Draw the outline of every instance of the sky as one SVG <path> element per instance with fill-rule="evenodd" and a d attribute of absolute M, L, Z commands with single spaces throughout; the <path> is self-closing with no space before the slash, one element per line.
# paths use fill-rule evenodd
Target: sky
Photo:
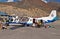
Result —
<path fill-rule="evenodd" d="M 60 2 L 60 0 L 41 0 L 47 3 L 48 2 Z M 17 0 L 0 0 L 0 2 L 14 2 L 19 1 Z M 21 1 L 23 0 L 20 0 Z"/>
<path fill-rule="evenodd" d="M 47 3 L 48 2 L 59 2 L 60 4 L 60 0 L 42 0 Z"/>
<path fill-rule="evenodd" d="M 18 0 L 4 0 L 0 0 L 0 2 L 17 2 Z M 19 0 L 20 1 L 21 1 L 23 0 Z"/>

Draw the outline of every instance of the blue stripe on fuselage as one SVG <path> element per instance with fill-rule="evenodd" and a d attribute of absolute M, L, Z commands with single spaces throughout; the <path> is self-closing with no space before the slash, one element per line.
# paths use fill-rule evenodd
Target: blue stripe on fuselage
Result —
<path fill-rule="evenodd" d="M 58 18 L 58 17 L 53 18 L 55 19 L 45 21 L 45 23 L 48 23 L 56 21 Z"/>

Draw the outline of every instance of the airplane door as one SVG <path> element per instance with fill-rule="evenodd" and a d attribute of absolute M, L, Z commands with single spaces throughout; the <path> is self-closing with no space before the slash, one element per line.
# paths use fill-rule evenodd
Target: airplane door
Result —
<path fill-rule="evenodd" d="M 33 19 L 33 23 L 35 23 L 35 19 Z"/>

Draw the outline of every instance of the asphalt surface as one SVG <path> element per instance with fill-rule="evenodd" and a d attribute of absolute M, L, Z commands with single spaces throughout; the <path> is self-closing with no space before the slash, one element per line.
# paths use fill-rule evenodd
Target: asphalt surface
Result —
<path fill-rule="evenodd" d="M 48 25 L 53 26 L 54 26 L 54 28 L 50 27 L 51 28 L 45 28 L 43 27 L 39 28 L 29 27 L 21 27 L 17 26 L 19 27 L 15 26 L 9 26 L 7 30 L 0 30 L 0 39 L 60 39 L 60 21 L 57 21 Z"/>

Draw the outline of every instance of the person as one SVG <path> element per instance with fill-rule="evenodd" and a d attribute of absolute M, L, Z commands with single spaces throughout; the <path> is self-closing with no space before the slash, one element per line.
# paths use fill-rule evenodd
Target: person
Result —
<path fill-rule="evenodd" d="M 38 20 L 37 25 L 38 28 L 42 27 L 43 26 L 44 26 L 43 20 Z"/>
<path fill-rule="evenodd" d="M 6 20 L 4 18 L 2 24 L 2 29 L 7 29 L 6 22 Z"/>
<path fill-rule="evenodd" d="M 33 19 L 33 25 L 31 26 L 35 27 L 36 25 L 35 26 L 36 22 L 35 21 L 37 20 Z"/>
<path fill-rule="evenodd" d="M 41 25 L 43 28 L 44 24 L 43 20 L 39 20 L 41 21 Z"/>

